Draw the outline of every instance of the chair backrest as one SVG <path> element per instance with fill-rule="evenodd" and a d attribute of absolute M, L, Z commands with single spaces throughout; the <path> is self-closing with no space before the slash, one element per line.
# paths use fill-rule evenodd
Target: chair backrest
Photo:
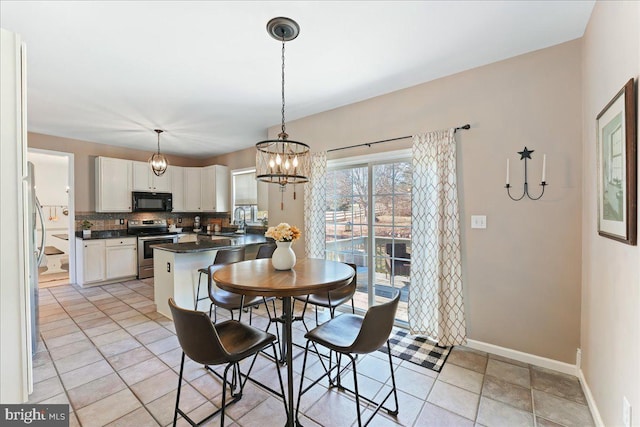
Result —
<path fill-rule="evenodd" d="M 406 258 L 408 254 L 406 248 L 406 243 L 387 243 L 386 246 L 386 253 L 390 256 L 392 256 L 398 258 Z"/>
<path fill-rule="evenodd" d="M 169 304 L 176 330 L 176 334 L 183 351 L 188 357 L 197 363 L 207 365 L 213 365 L 223 363 L 228 361 L 228 354 L 222 345 L 217 332 L 209 317 L 204 312 L 189 310 L 177 306 L 173 298 L 168 299 Z"/>
<path fill-rule="evenodd" d="M 363 354 L 370 353 L 381 347 L 388 339 L 392 330 L 400 297 L 400 292 L 396 290 L 396 295 L 389 301 L 385 303 L 370 307 L 364 317 L 359 333 L 350 349 L 351 352 Z"/>
<path fill-rule="evenodd" d="M 239 247 L 235 248 L 218 250 L 213 263 L 214 265 L 227 264 L 243 261 L 245 256 L 245 247 Z"/>
<path fill-rule="evenodd" d="M 212 295 L 214 282 L 213 281 L 213 273 L 223 265 L 235 263 L 239 262 L 244 261 L 245 253 L 245 247 L 239 247 L 235 248 L 220 250 L 217 251 L 213 264 L 208 267 L 208 290 L 210 295 Z"/>
<path fill-rule="evenodd" d="M 353 268 L 354 272 L 353 279 L 347 284 L 337 289 L 333 290 L 329 292 L 331 302 L 332 301 L 347 301 L 355 294 L 357 286 L 357 268 L 355 264 L 351 263 L 344 263 Z"/>
<path fill-rule="evenodd" d="M 275 250 L 277 246 L 274 244 L 267 244 L 259 247 L 256 257 L 256 259 L 272 258 L 273 253 Z"/>

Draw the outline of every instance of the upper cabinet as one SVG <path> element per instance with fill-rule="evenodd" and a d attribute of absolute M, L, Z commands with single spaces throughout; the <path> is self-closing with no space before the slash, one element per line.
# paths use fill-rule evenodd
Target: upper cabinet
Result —
<path fill-rule="evenodd" d="M 151 169 L 148 163 L 144 162 L 133 161 L 133 191 L 167 192 L 172 192 L 172 172 L 173 166 L 169 166 L 166 171 L 162 176 L 156 176 Z"/>
<path fill-rule="evenodd" d="M 228 193 L 229 185 L 229 170 L 226 166 L 214 165 L 202 168 L 202 194 L 201 203 L 202 211 L 209 212 L 225 212 L 229 211 Z"/>
<path fill-rule="evenodd" d="M 170 166 L 162 177 L 157 177 L 150 169 L 147 163 L 135 161 L 103 157 L 97 157 L 95 161 L 96 179 L 96 212 L 132 212 L 132 191 L 168 192 L 173 194 L 173 212 L 229 212 L 229 169 L 225 166 L 216 165 L 204 167 L 188 167 Z"/>
<path fill-rule="evenodd" d="M 132 161 L 127 160 L 103 157 L 97 157 L 95 160 L 96 182 L 96 212 L 131 212 L 132 198 Z"/>
<path fill-rule="evenodd" d="M 184 176 L 184 167 L 176 166 L 171 166 L 172 173 L 171 180 L 171 190 L 173 197 L 173 212 L 185 212 L 184 195 L 185 194 L 184 187 L 185 183 Z"/>
<path fill-rule="evenodd" d="M 198 212 L 202 211 L 201 204 L 201 188 L 202 184 L 201 173 L 201 167 L 184 167 L 184 210 L 187 212 Z"/>

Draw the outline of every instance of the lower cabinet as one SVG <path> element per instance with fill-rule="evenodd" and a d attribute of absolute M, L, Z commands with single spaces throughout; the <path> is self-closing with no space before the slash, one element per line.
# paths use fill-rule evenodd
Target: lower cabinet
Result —
<path fill-rule="evenodd" d="M 137 253 L 136 238 L 127 238 L 123 239 L 110 239 L 105 241 L 106 251 L 106 280 L 137 275 Z"/>
<path fill-rule="evenodd" d="M 131 278 L 137 276 L 137 238 L 98 239 L 92 240 L 76 239 L 77 273 L 77 283 L 82 286 L 107 282 L 114 281 L 125 278 Z"/>
<path fill-rule="evenodd" d="M 81 268 L 81 271 L 78 271 L 78 284 L 83 285 L 86 283 L 100 282 L 105 280 L 105 249 L 104 240 L 87 240 L 77 239 L 83 246 L 75 252 L 82 256 L 82 262 L 78 262 L 77 266 Z"/>

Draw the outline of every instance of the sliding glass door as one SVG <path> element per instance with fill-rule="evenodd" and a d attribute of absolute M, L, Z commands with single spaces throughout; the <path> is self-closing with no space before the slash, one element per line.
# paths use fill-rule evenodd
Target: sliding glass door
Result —
<path fill-rule="evenodd" d="M 410 282 L 411 258 L 411 161 L 403 160 L 369 163 L 329 169 L 327 177 L 326 244 L 327 259 L 356 264 L 358 276 L 358 286 L 355 300 L 357 309 L 365 310 L 371 305 L 388 300 L 397 290 L 402 294 L 397 316 L 398 321 L 407 321 L 407 305 Z"/>

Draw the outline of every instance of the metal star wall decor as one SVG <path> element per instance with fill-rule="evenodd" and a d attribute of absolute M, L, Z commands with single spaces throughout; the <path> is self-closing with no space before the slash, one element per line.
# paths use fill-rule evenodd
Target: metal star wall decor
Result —
<path fill-rule="evenodd" d="M 538 200 L 544 195 L 545 188 L 548 184 L 546 181 L 546 153 L 543 157 L 541 186 L 542 186 L 542 191 L 539 196 L 535 197 L 531 196 L 529 192 L 528 174 L 527 159 L 532 159 L 531 154 L 536 150 L 530 150 L 525 146 L 523 150 L 517 153 L 521 155 L 520 160 L 524 160 L 524 177 L 523 192 L 521 196 L 517 197 L 512 196 L 510 190 L 512 187 L 510 184 L 510 177 L 509 160 L 507 157 L 507 170 L 506 183 L 505 187 L 508 195 L 512 200 L 517 201 L 522 200 L 525 196 L 532 200 Z"/>
<path fill-rule="evenodd" d="M 528 150 L 526 146 L 525 146 L 523 151 L 517 153 L 521 155 L 520 161 L 521 160 L 526 158 L 531 159 L 531 153 L 532 153 L 536 150 Z"/>

